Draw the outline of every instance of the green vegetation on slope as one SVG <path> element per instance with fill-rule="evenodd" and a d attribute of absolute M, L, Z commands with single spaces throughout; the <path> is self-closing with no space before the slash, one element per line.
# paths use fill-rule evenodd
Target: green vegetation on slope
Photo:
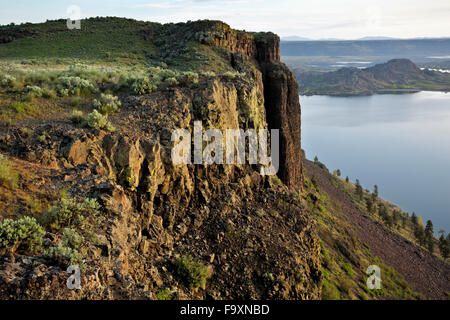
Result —
<path fill-rule="evenodd" d="M 83 28 L 70 30 L 66 27 L 66 20 L 56 20 L 38 24 L 9 25 L 0 27 L 0 34 L 7 31 L 13 32 L 27 31 L 31 36 L 19 38 L 9 43 L 1 44 L 0 49 L 0 59 L 10 59 L 75 58 L 82 60 L 100 60 L 107 63 L 112 62 L 142 61 L 146 54 L 151 54 L 155 49 L 151 42 L 144 39 L 143 32 L 156 32 L 161 26 L 160 24 L 138 21 L 130 19 L 104 18 L 92 18 L 81 21 Z"/>
<path fill-rule="evenodd" d="M 122 18 L 109 17 L 105 18 L 92 18 L 81 20 L 81 29 L 67 29 L 66 20 L 54 20 L 43 23 L 0 26 L 0 60 L 22 62 L 30 66 L 39 65 L 43 66 L 68 65 L 80 62 L 101 65 L 106 68 L 114 66 L 160 66 L 164 68 L 169 67 L 184 71 L 212 71 L 221 73 L 232 70 L 227 60 L 226 52 L 208 45 L 200 44 L 195 37 L 198 27 L 215 28 L 222 22 L 206 20 L 199 22 L 161 24 Z"/>
<path fill-rule="evenodd" d="M 45 66 L 37 65 L 33 68 L 24 63 L 6 62 L 0 62 L 0 122 L 4 125 L 13 125 L 19 120 L 29 117 L 39 118 L 49 116 L 65 107 L 68 108 L 77 107 L 81 104 L 88 105 L 91 110 L 95 109 L 104 114 L 116 113 L 122 105 L 119 96 L 148 94 L 155 91 L 178 87 L 192 87 L 198 84 L 199 78 L 224 77 L 232 78 L 241 77 L 245 74 L 228 71 L 222 74 L 217 74 L 211 71 L 203 72 L 181 71 L 172 68 L 154 67 L 128 67 L 121 65 L 116 65 L 106 69 L 102 65 L 77 63 L 64 67 L 57 65 Z"/>
<path fill-rule="evenodd" d="M 322 291 L 322 299 L 330 300 L 349 299 L 422 299 L 421 295 L 414 292 L 401 275 L 378 258 L 372 254 L 369 246 L 358 239 L 354 228 L 349 221 L 339 204 L 333 203 L 325 192 L 320 189 L 314 177 L 306 171 L 304 187 L 304 203 L 316 220 L 321 242 L 321 252 L 323 280 Z M 377 265 L 381 268 L 382 280 L 382 288 L 371 290 L 366 286 L 367 279 L 366 268 L 371 265 Z"/>
<path fill-rule="evenodd" d="M 434 233 L 432 221 L 428 220 L 425 227 L 420 214 L 418 217 L 414 211 L 411 215 L 400 208 L 389 202 L 378 197 L 378 186 L 374 185 L 374 191 L 364 190 L 359 183 L 358 178 L 354 184 L 341 178 L 336 175 L 336 179 L 332 181 L 335 186 L 344 191 L 347 195 L 351 197 L 353 203 L 359 210 L 372 219 L 382 224 L 388 229 L 417 244 L 444 260 L 449 258 L 442 253 L 448 252 L 450 234 L 445 237 L 445 231 L 441 231 L 442 237 L 440 241 L 434 237 Z"/>
<path fill-rule="evenodd" d="M 231 78 L 244 76 L 230 66 L 228 53 L 224 49 L 200 43 L 197 38 L 198 28 L 223 28 L 225 24 L 215 21 L 203 21 L 184 24 L 165 24 L 151 23 L 120 18 L 92 18 L 81 21 L 81 30 L 68 30 L 65 20 L 48 21 L 44 23 L 0 26 L 0 124 L 5 125 L 15 125 L 19 121 L 30 118 L 53 118 L 62 111 L 67 118 L 74 107 L 90 113 L 95 109 L 104 114 L 117 112 L 123 96 L 148 94 L 154 91 L 177 87 L 188 87 L 197 85 L 200 78 L 227 77 Z"/>

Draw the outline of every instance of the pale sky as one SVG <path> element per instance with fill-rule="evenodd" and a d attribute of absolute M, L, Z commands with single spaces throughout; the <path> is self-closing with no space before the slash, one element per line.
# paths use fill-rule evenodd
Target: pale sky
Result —
<path fill-rule="evenodd" d="M 140 20 L 160 22 L 183 22 L 189 20 L 208 19 L 223 20 L 234 28 L 250 31 L 272 31 L 283 37 L 293 35 L 315 39 L 326 38 L 337 38 L 352 39 L 367 36 L 385 36 L 402 38 L 423 37 L 450 37 L 450 0 L 444 0 L 358 0 L 280 0 L 276 1 L 260 0 L 131 0 L 127 1 L 111 0 L 80 0 L 37 1 L 33 0 L 0 0 L 0 24 L 28 22 L 41 22 L 49 19 L 68 18 L 67 10 L 71 4 L 80 7 L 82 17 L 103 16 L 114 16 L 134 18 Z"/>

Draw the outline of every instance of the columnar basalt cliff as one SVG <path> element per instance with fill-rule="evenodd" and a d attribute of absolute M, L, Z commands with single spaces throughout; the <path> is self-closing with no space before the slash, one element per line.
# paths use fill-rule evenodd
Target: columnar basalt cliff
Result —
<path fill-rule="evenodd" d="M 299 193 L 302 183 L 300 139 L 300 108 L 295 77 L 279 60 L 279 38 L 272 34 L 252 34 L 236 31 L 221 23 L 200 21 L 172 26 L 168 33 L 178 33 L 190 41 L 196 41 L 209 50 L 214 50 L 228 68 L 246 75 L 236 77 L 227 75 L 201 76 L 196 86 L 169 86 L 144 95 L 128 94 L 121 96 L 122 106 L 120 112 L 109 117 L 117 129 L 114 133 L 79 126 L 68 121 L 36 121 L 30 135 L 18 126 L 0 130 L 0 151 L 19 162 L 27 163 L 32 172 L 37 166 L 48 170 L 42 178 L 42 189 L 63 190 L 77 198 L 95 198 L 102 206 L 88 234 L 96 233 L 96 241 L 87 241 L 83 246 L 85 270 L 82 276 L 82 289 L 73 291 L 66 287 L 67 265 L 42 255 L 20 252 L 14 264 L 5 254 L 0 260 L 0 298 L 109 299 L 132 298 L 158 298 L 157 293 L 167 288 L 172 298 L 211 299 L 318 299 L 321 291 L 320 248 L 313 221 L 305 211 Z M 272 128 L 281 130 L 280 169 L 278 175 L 284 184 L 274 177 L 260 175 L 258 165 L 176 165 L 170 160 L 174 144 L 170 134 L 176 129 L 192 130 L 194 121 L 199 119 L 205 127 L 224 129 Z M 191 256 L 206 266 L 208 281 L 193 290 L 179 274 L 176 263 L 183 256 Z M 56 247 L 63 237 L 62 231 L 49 227 L 46 231 L 43 251 Z"/>
<path fill-rule="evenodd" d="M 280 40 L 278 36 L 272 33 L 255 33 L 251 34 L 244 31 L 233 30 L 228 25 L 221 22 L 216 22 L 206 21 L 204 22 L 195 22 L 194 31 L 195 29 L 194 39 L 204 44 L 211 45 L 224 48 L 234 53 L 239 53 L 255 59 L 260 63 L 280 63 Z"/>
<path fill-rule="evenodd" d="M 285 65 L 279 64 L 263 64 L 264 75 L 265 103 L 268 124 L 270 128 L 281 128 L 280 155 L 280 166 L 278 175 L 284 183 L 292 189 L 300 189 L 303 181 L 303 172 L 301 148 L 300 141 L 301 137 L 300 114 L 300 106 L 298 92 L 298 85 L 295 77 Z"/>
<path fill-rule="evenodd" d="M 224 48 L 233 53 L 240 55 L 245 55 L 254 60 L 262 74 L 267 122 L 270 129 L 277 129 L 281 130 L 280 155 L 280 169 L 278 174 L 281 179 L 289 188 L 300 190 L 303 181 L 302 176 L 301 133 L 301 115 L 299 97 L 299 87 L 294 74 L 280 60 L 280 40 L 278 36 L 272 33 L 261 33 L 251 34 L 231 29 L 228 25 L 218 22 L 211 27 L 211 23 L 200 24 L 207 30 L 195 32 L 195 39 L 203 43 Z M 236 62 L 236 56 L 231 56 L 231 62 L 238 69 L 243 69 Z"/>

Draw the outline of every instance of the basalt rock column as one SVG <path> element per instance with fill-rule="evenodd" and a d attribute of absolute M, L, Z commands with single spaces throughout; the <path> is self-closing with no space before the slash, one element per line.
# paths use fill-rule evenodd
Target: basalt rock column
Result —
<path fill-rule="evenodd" d="M 294 74 L 289 70 L 287 66 L 280 62 L 280 54 L 279 37 L 272 33 L 268 33 L 263 36 L 256 39 L 257 57 L 261 67 L 263 75 L 264 91 L 266 115 L 269 129 L 280 129 L 280 167 L 278 173 L 279 178 L 291 189 L 296 190 L 301 190 L 303 180 L 302 167 L 301 136 L 301 112 L 299 98 L 299 87 Z"/>

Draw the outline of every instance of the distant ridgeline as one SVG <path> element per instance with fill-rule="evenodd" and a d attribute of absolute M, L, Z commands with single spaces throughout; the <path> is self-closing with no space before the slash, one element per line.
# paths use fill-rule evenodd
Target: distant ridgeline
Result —
<path fill-rule="evenodd" d="M 332 72 L 296 72 L 297 79 L 300 84 L 300 93 L 307 95 L 368 95 L 376 93 L 399 92 L 411 92 L 424 90 L 433 91 L 450 91 L 450 74 L 418 68 L 414 63 L 407 59 L 394 59 L 385 63 L 376 65 L 365 69 L 361 69 L 353 67 L 340 69 Z"/>
<path fill-rule="evenodd" d="M 402 57 L 410 59 L 414 61 L 418 58 L 437 56 L 448 56 L 450 51 L 450 38 L 439 38 L 437 39 L 380 40 L 374 40 L 364 41 L 358 40 L 336 41 L 281 41 L 281 52 L 282 56 L 302 56 L 317 57 L 321 56 L 336 57 L 361 56 L 380 57 Z"/>

